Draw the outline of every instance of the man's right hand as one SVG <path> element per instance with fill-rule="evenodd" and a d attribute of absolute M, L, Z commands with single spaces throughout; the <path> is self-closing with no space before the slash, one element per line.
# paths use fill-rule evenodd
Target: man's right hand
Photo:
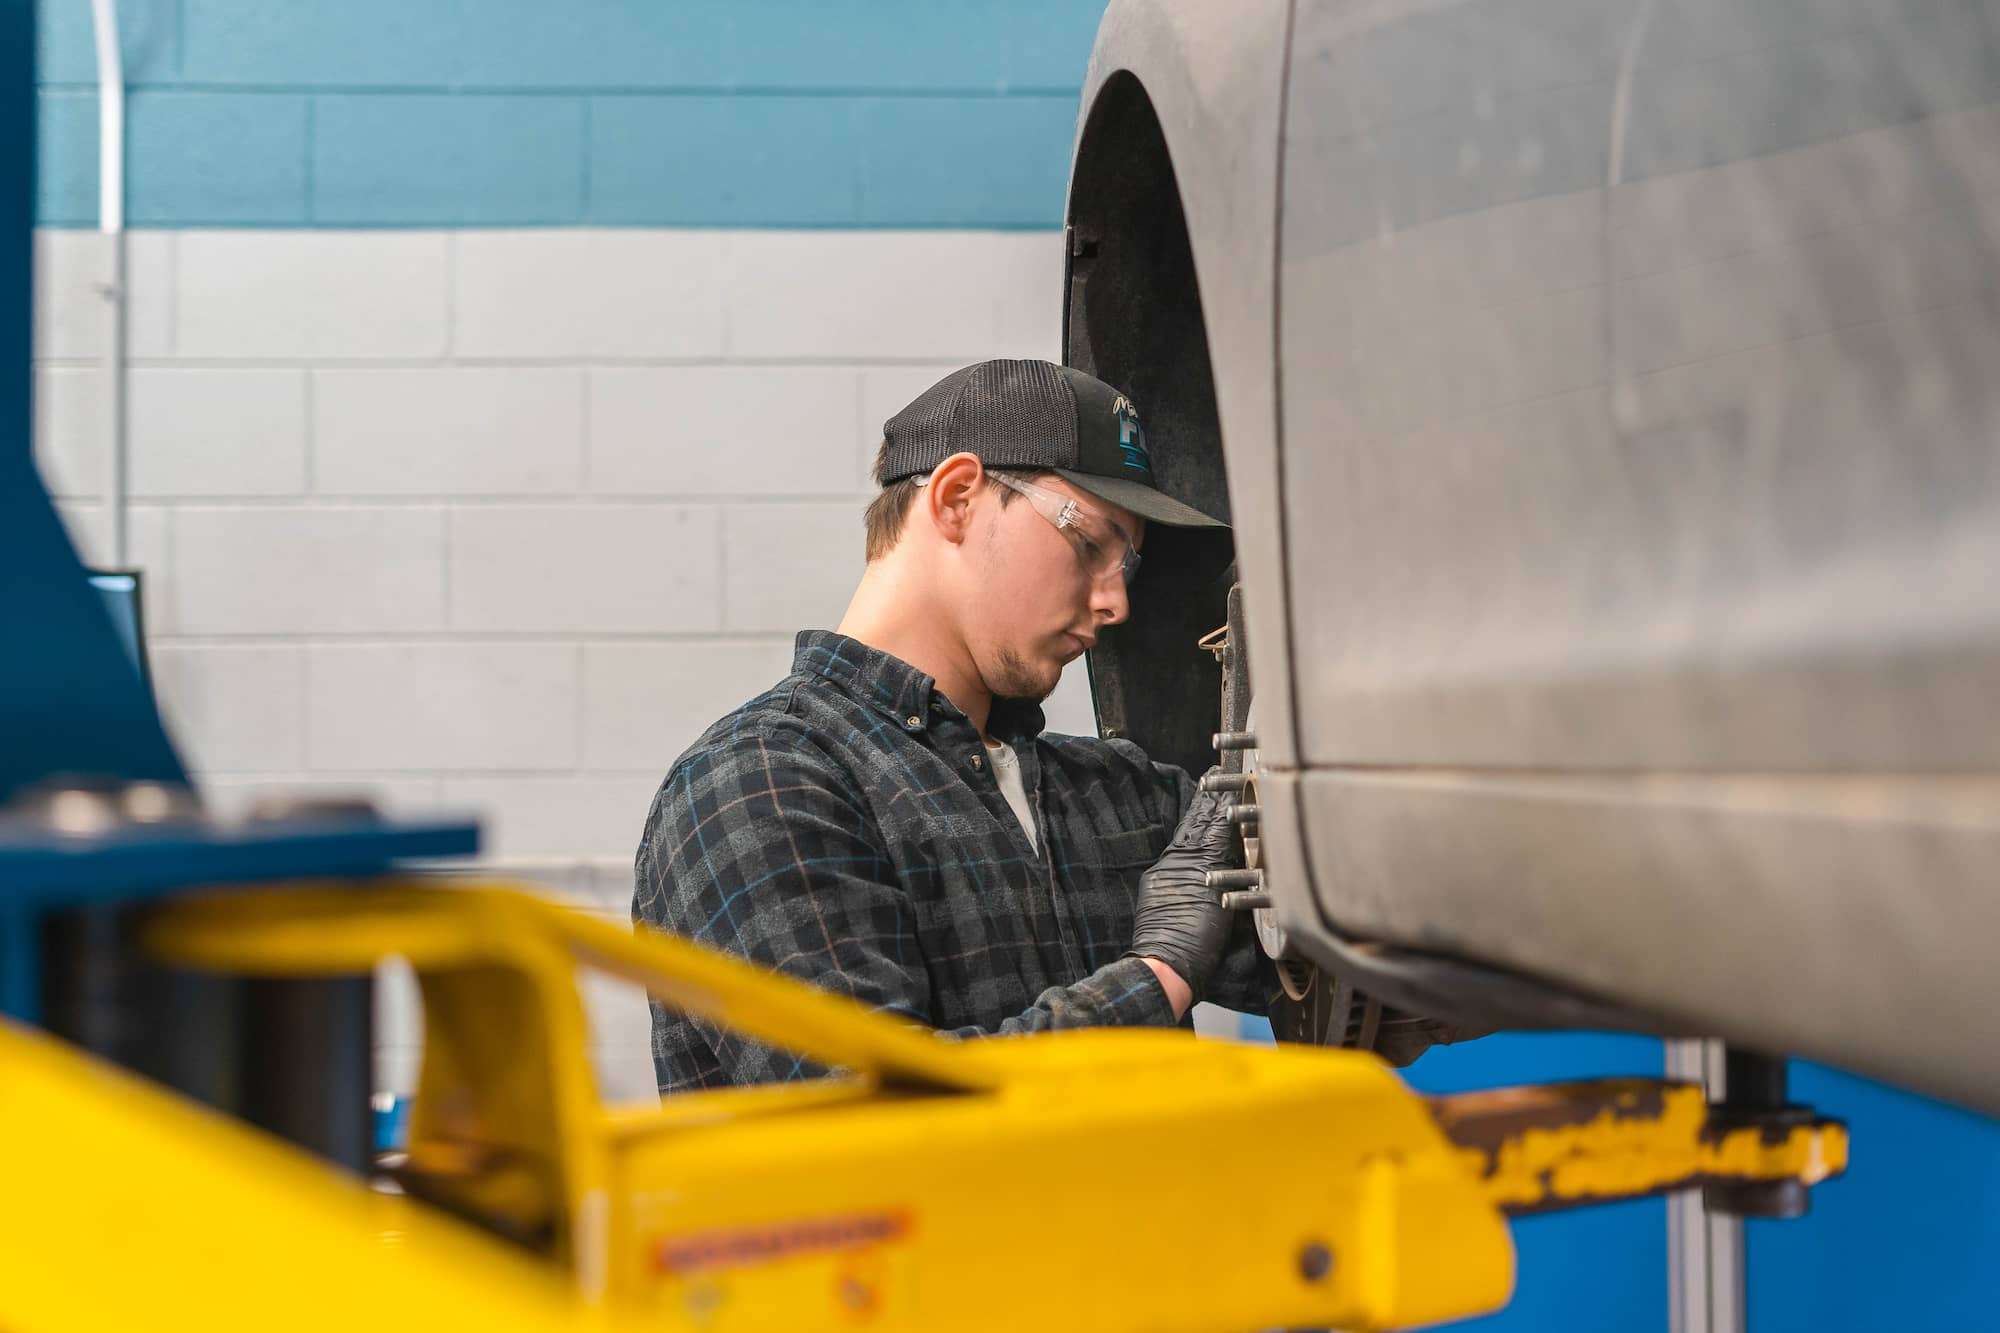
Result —
<path fill-rule="evenodd" d="M 1141 879 L 1133 942 L 1126 955 L 1159 961 L 1185 982 L 1193 1000 L 1200 1000 L 1222 954 L 1235 916 L 1220 906 L 1219 894 L 1206 888 L 1207 871 L 1229 867 L 1238 845 L 1227 816 L 1236 801 L 1232 793 L 1196 792 L 1166 850 Z"/>

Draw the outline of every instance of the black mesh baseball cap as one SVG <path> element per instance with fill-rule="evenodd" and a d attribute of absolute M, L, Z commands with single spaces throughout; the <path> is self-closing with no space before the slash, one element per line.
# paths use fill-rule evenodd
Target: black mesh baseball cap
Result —
<path fill-rule="evenodd" d="M 1049 470 L 1083 490 L 1153 522 L 1178 527 L 1222 527 L 1227 525 L 1159 491 L 1137 411 L 1117 389 L 1081 371 L 1038 360 L 989 360 L 950 373 L 889 419 L 883 429 L 887 446 L 880 481 L 884 485 L 929 472 L 955 453 L 973 452 L 986 467 Z"/>

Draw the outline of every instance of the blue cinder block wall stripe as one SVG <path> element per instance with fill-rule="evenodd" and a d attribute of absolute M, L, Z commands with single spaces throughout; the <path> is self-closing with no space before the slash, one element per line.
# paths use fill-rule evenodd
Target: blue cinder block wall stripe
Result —
<path fill-rule="evenodd" d="M 215 227 L 614 226 L 1050 228 L 1059 224 L 1080 83 L 1105 0 L 734 0 L 725 4 L 665 4 L 626 0 L 348 0 L 124 0 L 119 9 L 130 86 L 129 212 L 134 225 Z M 81 0 L 41 0 L 38 217 L 42 225 L 85 226 L 96 220 L 96 108 L 89 6 Z"/>

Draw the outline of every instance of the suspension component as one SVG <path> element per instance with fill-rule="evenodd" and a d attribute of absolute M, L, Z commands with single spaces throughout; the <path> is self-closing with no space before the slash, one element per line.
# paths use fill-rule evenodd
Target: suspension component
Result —
<path fill-rule="evenodd" d="M 1820 1123 L 1812 1108 L 1789 1101 L 1786 1060 L 1730 1046 L 1724 1050 L 1724 1078 L 1721 1099 L 1710 1108 L 1710 1125 L 1718 1135 L 1731 1130 L 1755 1131 L 1764 1145 L 1784 1142 L 1787 1137 Z M 1807 1183 L 1795 1178 L 1772 1179 L 1715 1181 L 1704 1185 L 1704 1202 L 1711 1213 L 1729 1216 L 1763 1218 L 1797 1218 L 1806 1214 L 1810 1202 Z"/>

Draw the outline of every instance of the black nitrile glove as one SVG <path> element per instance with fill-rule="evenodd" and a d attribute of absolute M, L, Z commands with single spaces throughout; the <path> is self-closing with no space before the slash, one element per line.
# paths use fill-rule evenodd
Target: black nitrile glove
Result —
<path fill-rule="evenodd" d="M 1141 878 L 1132 945 L 1125 956 L 1155 958 L 1170 968 L 1186 982 L 1197 1001 L 1202 997 L 1224 949 L 1236 914 L 1221 908 L 1218 893 L 1205 887 L 1206 872 L 1231 866 L 1239 845 L 1227 817 L 1235 802 L 1234 793 L 1195 792 L 1167 849 Z"/>

